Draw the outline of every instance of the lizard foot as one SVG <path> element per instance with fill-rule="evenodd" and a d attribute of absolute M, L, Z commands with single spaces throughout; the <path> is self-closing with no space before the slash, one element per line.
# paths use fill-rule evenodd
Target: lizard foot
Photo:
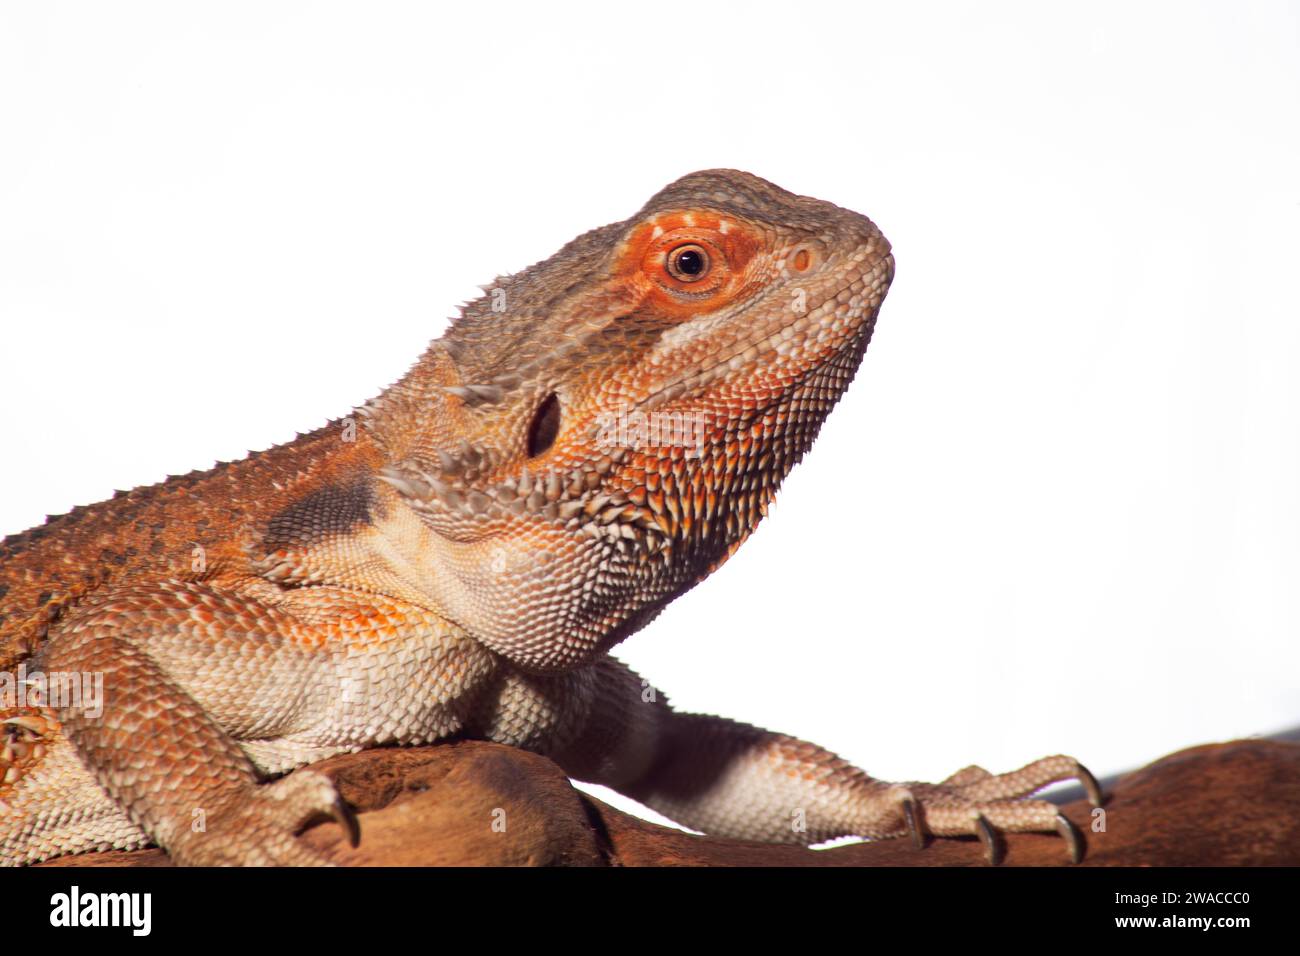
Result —
<path fill-rule="evenodd" d="M 889 795 L 901 809 L 904 822 L 918 848 L 925 846 L 925 832 L 938 836 L 977 835 L 983 844 L 988 862 L 996 866 L 1003 857 L 1002 832 L 1049 832 L 1055 830 L 1064 839 L 1072 862 L 1081 862 L 1084 848 L 1082 835 L 1055 805 L 1042 799 L 1026 799 L 1050 784 L 1071 780 L 1081 783 L 1092 806 L 1100 807 L 1104 796 L 1094 776 L 1073 758 L 1059 755 L 1043 758 L 1017 770 L 997 776 L 978 766 L 964 768 L 938 784 L 916 783 L 893 785 Z"/>
<path fill-rule="evenodd" d="M 212 807 L 195 809 L 195 825 L 169 852 L 177 862 L 186 865 L 293 866 L 333 866 L 329 860 L 300 843 L 296 836 L 308 825 L 326 819 L 334 819 L 347 830 L 352 846 L 359 842 L 359 826 L 355 816 L 338 794 L 334 784 L 326 775 L 310 770 L 300 770 L 272 783 L 239 789 Z"/>
<path fill-rule="evenodd" d="M 11 786 L 30 769 L 41 762 L 45 755 L 46 747 L 45 736 L 58 724 L 53 712 L 44 708 L 14 709 L 0 712 L 9 716 L 0 717 L 0 787 Z"/>

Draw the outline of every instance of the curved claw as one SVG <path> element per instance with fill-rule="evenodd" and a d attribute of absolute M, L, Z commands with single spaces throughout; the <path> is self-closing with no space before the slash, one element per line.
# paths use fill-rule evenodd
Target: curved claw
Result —
<path fill-rule="evenodd" d="M 902 808 L 908 830 L 913 840 L 914 845 L 918 850 L 924 849 L 925 843 L 919 824 L 916 804 L 914 799 L 910 796 L 902 801 Z"/>
<path fill-rule="evenodd" d="M 1093 774 L 1081 764 L 1077 764 L 1077 779 L 1084 789 L 1090 803 L 1094 808 L 1102 806 L 1104 795 L 1101 787 Z"/>
<path fill-rule="evenodd" d="M 989 864 L 995 866 L 1001 862 L 1002 856 L 996 832 L 986 818 L 981 814 L 977 814 L 974 821 L 977 835 L 984 846 L 986 858 Z"/>
<path fill-rule="evenodd" d="M 340 796 L 335 801 L 331 810 L 331 817 L 344 828 L 348 835 L 350 846 L 355 849 L 359 844 L 360 838 L 360 826 L 356 815 L 348 804 L 344 802 Z"/>
<path fill-rule="evenodd" d="M 1061 837 L 1065 840 L 1072 863 L 1076 864 L 1080 863 L 1083 857 L 1083 841 L 1081 833 L 1073 823 L 1062 814 L 1056 814 L 1056 828 Z"/>

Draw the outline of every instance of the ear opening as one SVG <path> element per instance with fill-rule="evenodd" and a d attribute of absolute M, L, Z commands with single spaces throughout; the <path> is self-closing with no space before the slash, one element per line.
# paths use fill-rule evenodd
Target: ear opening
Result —
<path fill-rule="evenodd" d="M 552 447 L 558 435 L 561 422 L 561 408 L 557 393 L 551 393 L 538 407 L 530 424 L 527 436 L 527 452 L 531 459 L 544 453 Z"/>

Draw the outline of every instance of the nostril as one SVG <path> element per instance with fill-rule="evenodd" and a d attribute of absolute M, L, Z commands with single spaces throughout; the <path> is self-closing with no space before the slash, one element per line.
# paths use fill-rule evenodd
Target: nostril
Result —
<path fill-rule="evenodd" d="M 806 241 L 795 247 L 787 257 L 787 262 L 791 271 L 797 273 L 804 273 L 816 266 L 820 260 L 819 252 L 815 244 Z"/>

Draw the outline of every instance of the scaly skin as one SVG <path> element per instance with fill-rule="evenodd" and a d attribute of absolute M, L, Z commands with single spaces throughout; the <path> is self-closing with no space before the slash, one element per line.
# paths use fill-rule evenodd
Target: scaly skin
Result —
<path fill-rule="evenodd" d="M 720 718 L 679 713 L 607 652 L 725 561 L 748 536 L 857 370 L 894 270 L 889 244 L 867 218 L 731 170 L 691 174 L 658 193 L 635 217 L 579 236 L 547 261 L 495 282 L 402 379 L 354 414 L 283 446 L 59 516 L 0 545 L 0 671 L 103 675 L 104 706 L 47 691 L 0 703 L 0 862 L 23 863 L 79 851 L 159 843 L 180 864 L 321 863 L 294 835 L 322 814 L 351 822 L 329 781 L 310 769 L 267 780 L 329 755 L 386 743 L 421 744 L 462 733 L 546 753 L 574 777 L 613 787 L 687 825 L 719 836 L 807 844 L 846 834 L 864 837 L 979 834 L 994 848 L 994 831 L 1061 830 L 1077 855 L 1077 837 L 1051 804 L 1025 797 L 1053 781 L 1089 777 L 1073 759 L 1054 756 L 1002 777 L 971 767 L 939 785 L 881 783 L 815 745 Z"/>

